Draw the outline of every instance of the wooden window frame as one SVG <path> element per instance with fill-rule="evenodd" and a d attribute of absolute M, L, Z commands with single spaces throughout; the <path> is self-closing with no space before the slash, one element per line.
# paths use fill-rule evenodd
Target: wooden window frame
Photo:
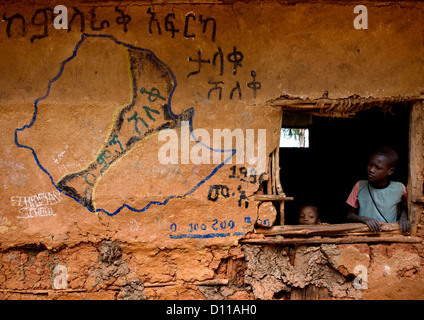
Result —
<path fill-rule="evenodd" d="M 409 234 L 403 235 L 397 223 L 381 223 L 381 232 L 373 233 L 364 223 L 351 223 L 320 225 L 284 225 L 284 202 L 295 200 L 284 194 L 279 179 L 280 173 L 278 148 L 270 155 L 269 168 L 268 190 L 276 194 L 254 195 L 252 200 L 259 201 L 280 201 L 280 225 L 272 226 L 268 228 L 254 228 L 255 237 L 243 239 L 241 243 L 260 244 L 320 244 L 329 243 L 333 244 L 364 243 L 421 243 L 421 238 L 417 237 L 417 229 L 421 218 L 421 214 L 424 210 L 424 97 L 415 97 L 408 100 L 411 104 L 409 124 L 409 150 L 408 173 L 408 213 L 412 228 Z M 289 103 L 290 107 L 294 107 L 295 103 Z M 329 101 L 332 105 L 335 101 Z"/>

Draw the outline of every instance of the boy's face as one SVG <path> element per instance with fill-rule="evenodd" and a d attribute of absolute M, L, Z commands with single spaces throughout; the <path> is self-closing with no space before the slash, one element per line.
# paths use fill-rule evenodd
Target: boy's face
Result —
<path fill-rule="evenodd" d="M 394 167 L 391 166 L 389 159 L 382 155 L 373 154 L 370 158 L 367 166 L 368 180 L 371 182 L 383 182 L 387 181 L 387 177 L 394 173 Z"/>
<path fill-rule="evenodd" d="M 318 214 L 315 208 L 313 207 L 307 206 L 303 208 L 302 208 L 299 214 L 299 224 L 305 224 L 307 225 L 316 224 L 319 222 L 318 219 Z"/>

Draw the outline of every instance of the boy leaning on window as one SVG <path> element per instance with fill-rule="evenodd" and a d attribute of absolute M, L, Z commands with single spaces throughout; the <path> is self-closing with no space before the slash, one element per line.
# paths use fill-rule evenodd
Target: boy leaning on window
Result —
<path fill-rule="evenodd" d="M 383 147 L 372 153 L 367 166 L 368 180 L 361 180 L 356 183 L 351 192 L 346 202 L 350 206 L 347 218 L 352 221 L 365 223 L 371 231 L 376 232 L 381 231 L 380 222 L 390 223 L 398 221 L 400 228 L 404 234 L 409 232 L 411 228 L 410 220 L 408 220 L 406 190 L 405 186 L 399 182 L 390 181 L 390 177 L 394 173 L 398 158 L 396 151 L 389 147 Z"/>

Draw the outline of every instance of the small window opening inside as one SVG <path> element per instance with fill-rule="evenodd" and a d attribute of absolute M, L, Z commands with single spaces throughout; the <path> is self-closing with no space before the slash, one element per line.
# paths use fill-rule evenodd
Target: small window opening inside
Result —
<path fill-rule="evenodd" d="M 312 122 L 312 116 L 307 114 L 299 113 L 284 113 L 283 118 L 283 123 L 280 136 L 280 148 L 309 148 L 309 131 L 308 127 Z"/>
<path fill-rule="evenodd" d="M 322 222 L 331 224 L 352 222 L 347 219 L 347 208 L 346 200 L 357 180 L 367 180 L 366 169 L 368 158 L 372 151 L 381 146 L 387 145 L 392 147 L 399 153 L 399 161 L 392 180 L 402 182 L 406 187 L 408 182 L 409 124 L 410 104 L 395 104 L 387 108 L 375 107 L 365 111 L 360 111 L 352 118 L 333 118 L 305 115 L 300 112 L 290 117 L 284 112 L 282 128 L 307 128 L 309 137 L 308 148 L 279 148 L 281 185 L 288 196 L 294 197 L 294 201 L 288 201 L 285 205 L 285 224 L 292 225 L 298 224 L 298 214 L 300 207 L 303 203 L 315 203 L 319 208 Z"/>
<path fill-rule="evenodd" d="M 280 148 L 308 148 L 309 146 L 309 130 L 306 128 L 282 128 L 281 130 L 280 141 Z"/>

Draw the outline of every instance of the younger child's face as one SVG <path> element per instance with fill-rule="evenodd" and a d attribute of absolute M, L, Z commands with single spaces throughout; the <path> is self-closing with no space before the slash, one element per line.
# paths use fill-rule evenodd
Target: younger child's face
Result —
<path fill-rule="evenodd" d="M 319 223 L 318 216 L 318 214 L 315 208 L 310 206 L 305 206 L 307 207 L 302 208 L 299 214 L 299 224 L 303 224 L 310 225 Z"/>

